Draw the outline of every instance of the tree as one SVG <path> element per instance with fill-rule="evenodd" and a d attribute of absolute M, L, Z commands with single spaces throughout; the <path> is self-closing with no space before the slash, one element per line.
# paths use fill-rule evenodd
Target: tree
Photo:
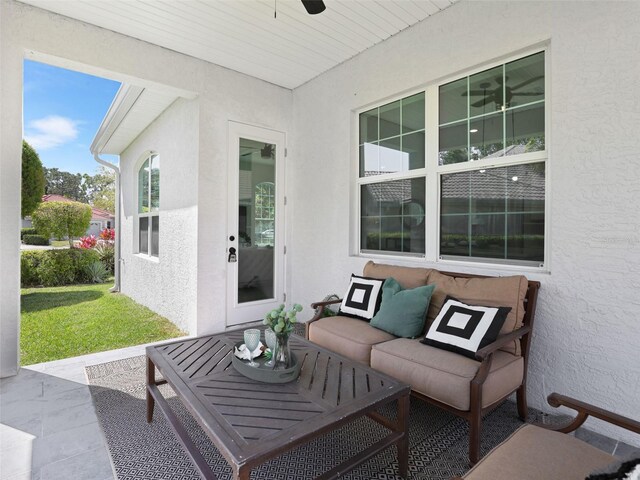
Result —
<path fill-rule="evenodd" d="M 93 206 L 107 211 L 113 214 L 115 211 L 115 172 L 102 166 L 101 166 L 97 174 L 92 177 L 88 177 L 91 179 L 90 202 Z"/>
<path fill-rule="evenodd" d="M 42 197 L 45 192 L 45 177 L 43 167 L 40 159 L 37 153 L 27 142 L 23 140 L 22 145 L 22 187 L 21 192 L 22 196 L 21 205 L 21 215 L 23 218 L 32 214 L 42 201 Z"/>
<path fill-rule="evenodd" d="M 61 171 L 57 168 L 44 168 L 46 180 L 46 194 L 57 194 L 76 201 L 86 203 L 88 202 L 87 187 L 85 184 L 85 175 L 79 174 L 74 174 L 65 171 Z"/>
<path fill-rule="evenodd" d="M 92 211 L 90 206 L 77 202 L 45 202 L 38 207 L 33 213 L 33 223 L 38 232 L 46 236 L 59 238 L 68 237 L 70 247 L 73 247 L 73 237 L 79 237 L 84 235 L 90 224 L 92 216 Z"/>

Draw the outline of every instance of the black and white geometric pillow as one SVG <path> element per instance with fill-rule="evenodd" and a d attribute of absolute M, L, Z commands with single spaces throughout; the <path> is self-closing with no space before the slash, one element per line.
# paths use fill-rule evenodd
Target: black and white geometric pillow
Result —
<path fill-rule="evenodd" d="M 350 284 L 341 304 L 339 314 L 347 316 L 369 320 L 373 317 L 380 307 L 382 287 L 384 280 L 357 276 L 352 275 Z"/>
<path fill-rule="evenodd" d="M 497 307 L 475 306 L 468 305 L 448 296 L 445 301 L 440 312 L 431 325 L 425 337 L 421 342 L 428 345 L 458 353 L 466 356 L 475 359 L 475 353 L 480 349 L 496 340 L 509 312 L 512 307 Z"/>

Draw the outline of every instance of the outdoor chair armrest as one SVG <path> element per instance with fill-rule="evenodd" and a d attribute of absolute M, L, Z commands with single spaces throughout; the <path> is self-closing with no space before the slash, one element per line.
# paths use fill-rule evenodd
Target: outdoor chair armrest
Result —
<path fill-rule="evenodd" d="M 560 426 L 538 425 L 545 428 L 555 430 L 564 433 L 572 432 L 578 428 L 591 416 L 636 433 L 640 434 L 640 422 L 617 414 L 584 402 L 554 392 L 549 395 L 547 399 L 549 405 L 555 408 L 563 406 L 576 410 L 578 414 L 575 418 Z"/>
<path fill-rule="evenodd" d="M 512 342 L 531 332 L 531 327 L 525 326 L 507 334 L 501 335 L 493 342 L 486 346 L 476 352 L 475 356 L 477 360 L 481 361 L 485 360 L 487 356 L 493 353 L 499 349 Z"/>
<path fill-rule="evenodd" d="M 313 303 L 310 305 L 313 310 L 314 308 L 314 315 L 311 319 L 306 322 L 305 331 L 305 335 L 306 339 L 309 339 L 309 328 L 310 324 L 318 320 L 324 316 L 324 308 L 329 305 L 340 303 L 342 302 L 342 299 L 335 300 L 323 301 Z"/>

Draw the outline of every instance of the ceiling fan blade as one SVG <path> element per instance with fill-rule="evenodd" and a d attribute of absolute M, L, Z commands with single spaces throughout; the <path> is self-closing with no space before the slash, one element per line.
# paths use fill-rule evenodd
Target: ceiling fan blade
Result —
<path fill-rule="evenodd" d="M 327 8 L 322 0 L 301 0 L 307 12 L 312 15 L 318 14 L 324 11 Z"/>
<path fill-rule="evenodd" d="M 470 90 L 472 91 L 462 93 L 462 96 L 470 96 L 468 95 L 474 96 L 483 95 L 487 95 L 487 91 L 490 95 L 491 93 L 491 91 L 487 90 Z"/>
<path fill-rule="evenodd" d="M 512 92 L 512 96 L 517 96 L 515 95 L 524 96 L 539 96 L 544 94 L 541 92 Z"/>
<path fill-rule="evenodd" d="M 531 83 L 540 79 L 544 79 L 544 76 L 537 76 L 529 79 L 515 86 L 511 87 L 512 90 L 516 90 L 530 84 Z"/>
<path fill-rule="evenodd" d="M 476 107 L 480 107 L 487 104 L 495 101 L 492 95 L 490 98 L 488 95 L 487 97 L 486 97 L 471 104 L 471 106 Z"/>

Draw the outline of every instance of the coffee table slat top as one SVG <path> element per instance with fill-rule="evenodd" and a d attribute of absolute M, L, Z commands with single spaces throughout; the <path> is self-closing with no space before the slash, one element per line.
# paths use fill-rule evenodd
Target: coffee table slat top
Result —
<path fill-rule="evenodd" d="M 234 344 L 242 340 L 242 331 L 236 331 L 147 348 L 147 354 L 227 460 L 238 465 L 258 462 L 273 455 L 274 449 L 285 451 L 324 430 L 330 430 L 378 404 L 383 404 L 408 393 L 409 386 L 360 364 L 347 359 L 292 334 L 290 341 L 291 349 L 302 364 L 300 377 L 295 381 L 285 384 L 267 384 L 244 377 L 233 368 L 231 356 Z"/>

